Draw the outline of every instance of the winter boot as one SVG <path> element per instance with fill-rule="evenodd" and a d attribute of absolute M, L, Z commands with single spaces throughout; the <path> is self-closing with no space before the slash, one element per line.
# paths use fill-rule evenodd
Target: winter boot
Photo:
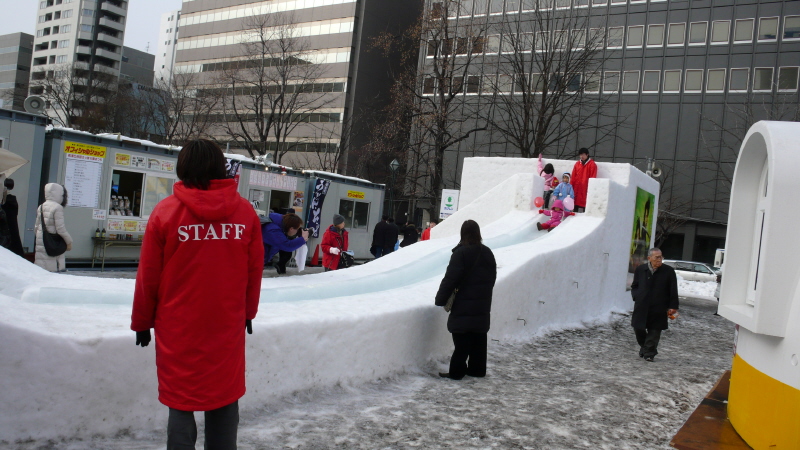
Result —
<path fill-rule="evenodd" d="M 541 231 L 543 228 L 542 229 L 542 225 L 541 223 L 537 223 L 536 226 L 537 226 L 537 230 Z"/>

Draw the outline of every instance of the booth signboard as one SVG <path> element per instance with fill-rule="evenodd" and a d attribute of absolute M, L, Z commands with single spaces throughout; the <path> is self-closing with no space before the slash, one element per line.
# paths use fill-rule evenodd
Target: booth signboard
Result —
<path fill-rule="evenodd" d="M 175 170 L 175 163 L 171 161 L 162 161 L 162 171 L 167 172 L 174 172 Z"/>
<path fill-rule="evenodd" d="M 95 220 L 105 220 L 107 216 L 106 211 L 107 210 L 101 209 L 93 209 L 92 215 L 92 219 Z"/>
<path fill-rule="evenodd" d="M 460 190 L 456 190 L 442 189 L 442 197 L 440 209 L 440 214 L 439 218 L 442 219 L 447 218 L 458 210 L 458 206 Z"/>
<path fill-rule="evenodd" d="M 250 184 L 252 185 L 290 191 L 295 191 L 297 187 L 297 178 L 276 173 L 253 171 L 250 176 Z"/>
<path fill-rule="evenodd" d="M 294 191 L 294 199 L 292 205 L 293 209 L 295 210 L 295 214 L 299 215 L 302 217 L 301 213 L 304 205 L 304 191 Z"/>
<path fill-rule="evenodd" d="M 115 156 L 115 164 L 119 166 L 130 166 L 131 164 L 131 155 L 123 153 L 117 153 Z"/>
<path fill-rule="evenodd" d="M 136 168 L 145 169 L 147 168 L 147 164 L 146 159 L 144 156 L 132 156 L 131 159 L 131 166 Z"/>
<path fill-rule="evenodd" d="M 153 170 L 159 171 L 162 169 L 160 160 L 152 158 L 148 158 L 148 169 Z"/>
<path fill-rule="evenodd" d="M 362 201 L 365 197 L 365 193 L 360 191 L 356 191 L 348 190 L 347 193 L 347 197 L 349 198 L 358 199 L 362 199 Z"/>
<path fill-rule="evenodd" d="M 97 208 L 99 203 L 101 179 L 103 170 L 103 164 L 108 149 L 104 147 L 67 141 L 63 144 L 66 157 L 65 187 L 68 194 L 68 201 L 67 206 L 74 207 L 80 207 Z"/>

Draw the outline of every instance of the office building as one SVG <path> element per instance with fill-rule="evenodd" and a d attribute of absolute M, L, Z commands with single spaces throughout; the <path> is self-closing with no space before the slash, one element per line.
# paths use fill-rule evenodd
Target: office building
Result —
<path fill-rule="evenodd" d="M 33 36 L 25 33 L 14 33 L 0 36 L 0 107 L 23 111 L 23 102 L 27 95 L 33 47 Z"/>
<path fill-rule="evenodd" d="M 155 63 L 155 84 L 164 83 L 168 84 L 172 77 L 175 60 L 176 44 L 177 46 L 180 15 L 180 10 L 176 10 L 162 14 Z"/>
<path fill-rule="evenodd" d="M 343 125 L 355 111 L 383 102 L 389 90 L 390 62 L 376 51 L 370 51 L 371 39 L 384 31 L 398 32 L 415 20 L 421 11 L 422 2 L 407 0 L 286 0 L 264 1 L 221 0 L 213 2 L 202 0 L 183 1 L 180 19 L 180 36 L 176 49 L 175 73 L 197 73 L 199 85 L 219 86 L 219 76 L 247 59 L 259 64 L 262 57 L 254 58 L 243 53 L 244 43 L 252 42 L 256 35 L 251 31 L 255 22 L 261 21 L 268 24 L 267 33 L 289 24 L 293 38 L 301 41 L 302 50 L 298 65 L 315 65 L 318 69 L 306 83 L 312 92 L 326 94 L 319 99 L 325 107 L 315 107 L 304 123 L 294 129 L 284 142 L 293 149 L 280 162 L 297 167 L 314 166 L 303 153 L 343 151 L 341 165 L 346 165 L 347 151 L 339 148 Z M 219 128 L 216 136 L 220 141 L 231 140 L 231 149 L 236 149 L 239 141 L 231 138 Z M 303 110 L 294 112 L 303 116 Z M 270 152 L 279 149 L 267 147 Z"/>
<path fill-rule="evenodd" d="M 155 55 L 134 49 L 129 47 L 123 47 L 120 68 L 120 83 L 134 83 L 153 88 Z"/>
<path fill-rule="evenodd" d="M 44 90 L 40 82 L 59 73 L 63 74 L 65 66 L 71 68 L 76 93 L 80 94 L 87 91 L 87 87 L 101 82 L 110 86 L 116 86 L 122 62 L 122 51 L 126 22 L 128 2 L 124 0 L 40 0 L 33 56 L 30 93 L 35 94 L 42 94 Z M 55 118 L 57 114 L 50 114 Z"/>
<path fill-rule="evenodd" d="M 519 95 L 513 75 L 501 72 L 503 58 L 508 59 L 505 42 L 531 40 L 531 46 L 522 52 L 566 51 L 563 47 L 540 48 L 536 42 L 552 42 L 569 37 L 572 52 L 580 52 L 587 40 L 599 35 L 601 69 L 586 78 L 577 73 L 574 95 L 606 100 L 609 113 L 623 122 L 609 135 L 601 137 L 601 131 L 589 129 L 558 142 L 544 151 L 544 156 L 576 158 L 579 147 L 589 147 L 597 161 L 632 163 L 644 171 L 649 157 L 663 170 L 660 218 L 673 221 L 674 231 L 662 244 L 666 257 L 712 262 L 716 248 L 724 247 L 731 179 L 741 141 L 749 125 L 760 119 L 800 120 L 798 84 L 800 65 L 800 2 L 775 0 L 668 0 L 462 0 L 458 9 L 440 1 L 426 2 L 430 12 L 448 10 L 449 22 L 463 33 L 486 25 L 483 43 L 470 49 L 477 59 L 464 85 L 464 94 L 486 110 L 496 96 Z M 443 188 L 455 188 L 464 156 L 520 156 L 518 148 L 498 138 L 490 123 L 486 131 L 480 131 L 449 149 L 445 159 L 448 173 Z M 542 18 L 560 15 L 585 16 L 582 26 L 547 29 Z M 420 55 L 420 68 L 429 71 L 434 54 L 429 47 Z M 433 95 L 433 86 L 425 84 L 423 92 Z"/>

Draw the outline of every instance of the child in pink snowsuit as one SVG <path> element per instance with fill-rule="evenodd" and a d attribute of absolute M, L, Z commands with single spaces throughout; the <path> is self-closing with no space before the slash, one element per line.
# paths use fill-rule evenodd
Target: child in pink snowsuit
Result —
<path fill-rule="evenodd" d="M 552 210 L 539 210 L 539 214 L 544 214 L 551 217 L 551 219 L 544 223 L 537 223 L 537 230 L 546 230 L 550 231 L 561 223 L 564 218 L 575 214 L 570 211 L 564 211 L 562 200 L 555 200 L 553 203 Z"/>

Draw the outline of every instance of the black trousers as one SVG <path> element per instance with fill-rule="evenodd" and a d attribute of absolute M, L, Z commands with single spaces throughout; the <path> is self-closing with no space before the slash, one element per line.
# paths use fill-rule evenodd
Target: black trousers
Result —
<path fill-rule="evenodd" d="M 640 350 L 639 353 L 640 357 L 655 357 L 658 353 L 657 348 L 660 338 L 662 330 L 654 329 L 634 329 L 637 341 L 640 346 Z"/>
<path fill-rule="evenodd" d="M 279 258 L 276 267 L 277 273 L 282 274 L 286 274 L 286 265 L 290 260 L 294 252 L 278 251 Z"/>
<path fill-rule="evenodd" d="M 455 379 L 461 379 L 466 375 L 477 377 L 483 377 L 486 375 L 487 353 L 487 333 L 451 333 L 455 347 L 454 351 L 451 357 L 449 369 L 450 378 Z"/>
<path fill-rule="evenodd" d="M 239 419 L 238 400 L 228 405 L 214 410 L 205 412 L 205 450 L 235 450 L 237 446 L 237 436 Z M 197 437 L 197 429 L 193 411 L 183 411 L 170 408 L 167 433 L 167 450 L 194 450 Z"/>
<path fill-rule="evenodd" d="M 544 191 L 543 196 L 544 203 L 543 205 L 543 209 L 548 209 L 549 207 L 550 201 L 552 194 L 553 190 L 546 190 L 548 191 Z"/>

